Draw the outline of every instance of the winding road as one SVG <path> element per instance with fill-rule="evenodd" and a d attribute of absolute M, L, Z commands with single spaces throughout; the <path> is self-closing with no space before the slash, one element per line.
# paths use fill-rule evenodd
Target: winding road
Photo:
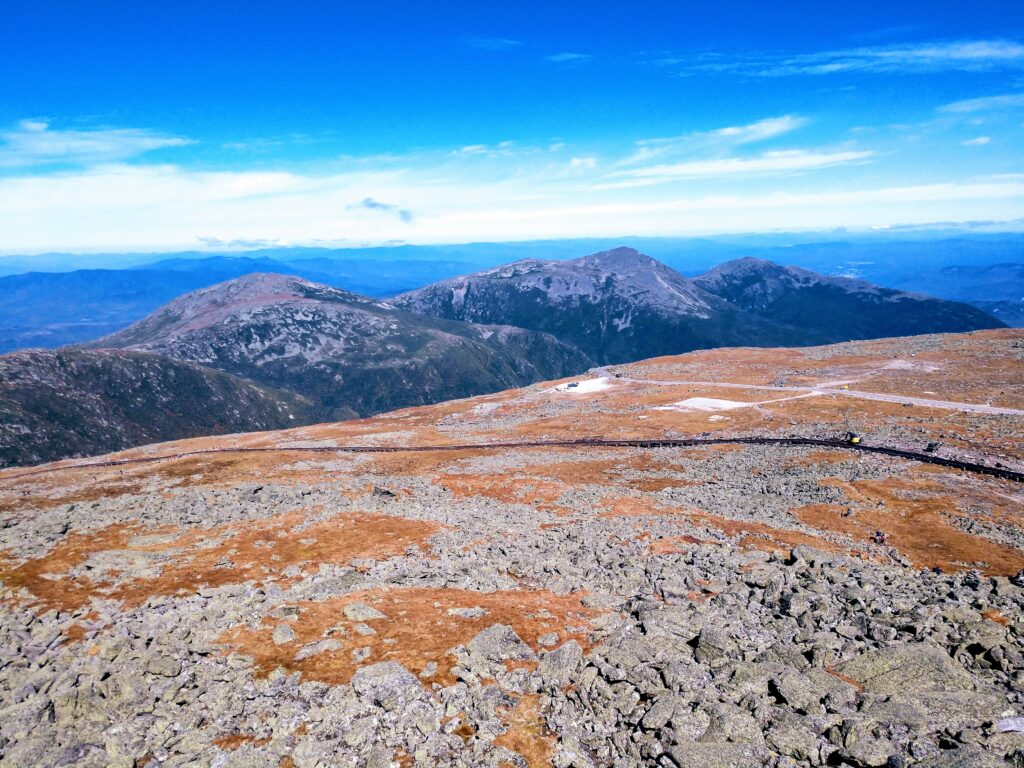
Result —
<path fill-rule="evenodd" d="M 807 387 L 743 384 L 739 383 L 681 380 L 662 380 L 615 377 L 606 367 L 595 369 L 595 374 L 599 377 L 625 382 L 659 386 L 696 386 L 751 390 L 788 392 L 814 394 L 835 395 L 901 404 L 994 415 L 1005 415 L 1024 416 L 1024 410 L 983 404 L 975 404 L 914 397 L 841 388 L 845 385 L 856 383 L 862 379 L 835 382 Z"/>
<path fill-rule="evenodd" d="M 831 438 L 738 436 L 734 437 L 706 437 L 671 439 L 606 439 L 580 438 L 555 440 L 508 441 L 412 446 L 380 446 L 376 445 L 241 447 L 214 448 L 135 458 L 80 462 L 42 467 L 12 474 L 0 474 L 0 483 L 60 471 L 103 468 L 143 464 L 223 453 L 383 453 L 478 450 L 509 450 L 523 448 L 566 447 L 616 448 L 628 447 L 644 449 L 693 447 L 729 444 L 784 446 L 809 446 L 848 450 L 885 455 L 1024 483 L 1024 473 L 1007 468 L 998 463 L 982 464 L 937 456 L 933 454 Z M 1024 410 L 862 391 L 841 388 L 864 378 L 805 387 L 680 380 L 637 379 L 613 374 L 607 366 L 593 369 L 598 378 L 614 381 L 660 386 L 693 386 L 796 393 L 798 397 L 818 395 L 835 395 L 984 414 L 1024 416 Z"/>

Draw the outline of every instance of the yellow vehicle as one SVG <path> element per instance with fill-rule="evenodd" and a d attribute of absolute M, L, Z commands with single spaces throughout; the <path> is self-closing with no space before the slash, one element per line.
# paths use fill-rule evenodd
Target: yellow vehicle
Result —
<path fill-rule="evenodd" d="M 852 432 L 848 432 L 846 436 L 846 441 L 851 444 L 860 444 L 862 438 L 857 434 Z"/>

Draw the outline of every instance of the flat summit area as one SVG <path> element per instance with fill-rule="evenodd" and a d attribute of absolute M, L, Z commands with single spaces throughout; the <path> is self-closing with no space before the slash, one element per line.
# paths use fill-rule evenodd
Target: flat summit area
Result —
<path fill-rule="evenodd" d="M 1009 478 L 859 450 L 844 439 L 1003 470 L 1024 472 L 1024 330 L 1004 329 L 788 349 L 717 349 L 593 369 L 579 377 L 342 422 L 150 445 L 107 456 L 0 471 L 0 733 L 5 765 L 164 766 L 631 766 L 987 766 L 1024 751 L 1024 594 L 1024 485 Z M 829 447 L 738 443 L 657 448 L 656 440 L 700 438 L 827 438 Z M 593 440 L 652 440 L 644 447 L 587 444 Z"/>

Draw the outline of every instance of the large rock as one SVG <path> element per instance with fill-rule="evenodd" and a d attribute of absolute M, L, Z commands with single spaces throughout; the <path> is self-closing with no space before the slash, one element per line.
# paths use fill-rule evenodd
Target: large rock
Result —
<path fill-rule="evenodd" d="M 382 662 L 357 669 L 352 679 L 352 685 L 356 692 L 379 703 L 397 700 L 402 701 L 415 697 L 422 689 L 419 680 L 398 662 Z"/>
<path fill-rule="evenodd" d="M 862 684 L 867 692 L 882 694 L 912 693 L 941 690 L 969 690 L 973 687 L 969 673 L 942 649 L 927 643 L 891 647 L 866 653 L 838 666 L 838 671 Z"/>
<path fill-rule="evenodd" d="M 737 648 L 735 641 L 723 631 L 712 627 L 705 627 L 700 631 L 694 655 L 697 660 L 703 663 L 707 663 L 735 655 Z"/>
<path fill-rule="evenodd" d="M 509 625 L 495 624 L 477 634 L 468 644 L 469 650 L 478 656 L 490 661 L 519 660 L 526 660 L 535 658 L 532 650 Z"/>
<path fill-rule="evenodd" d="M 570 640 L 555 650 L 544 654 L 538 667 L 538 672 L 544 680 L 545 684 L 552 687 L 568 684 L 577 670 L 582 659 L 582 649 L 575 640 Z"/>
<path fill-rule="evenodd" d="M 765 749 L 754 745 L 729 743 L 723 744 L 689 743 L 671 747 L 668 751 L 669 756 L 679 768 L 762 768 Z"/>
<path fill-rule="evenodd" d="M 904 724 L 913 731 L 946 731 L 955 733 L 969 728 L 980 729 L 985 723 L 996 721 L 1007 705 L 1006 698 L 996 693 L 980 693 L 972 691 L 933 691 L 924 693 L 889 696 L 882 700 L 865 702 L 860 711 L 864 715 L 880 722 Z"/>
<path fill-rule="evenodd" d="M 387 617 L 384 613 L 371 606 L 361 602 L 355 602 L 347 605 L 343 608 L 343 612 L 346 617 L 352 621 L 365 622 L 363 621 L 386 619 Z"/>

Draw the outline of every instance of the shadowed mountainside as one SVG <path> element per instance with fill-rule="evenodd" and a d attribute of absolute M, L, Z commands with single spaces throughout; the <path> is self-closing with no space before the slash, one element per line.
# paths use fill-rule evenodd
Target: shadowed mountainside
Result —
<path fill-rule="evenodd" d="M 276 429 L 317 420 L 318 411 L 307 399 L 285 392 L 272 390 L 215 370 L 143 352 L 62 349 L 58 350 L 28 350 L 0 356 L 0 466 L 31 464 L 73 456 L 93 455 L 143 444 L 196 436 Z"/>
<path fill-rule="evenodd" d="M 366 415 L 394 408 L 437 402 L 577 373 L 592 365 L 583 353 L 547 334 L 504 326 L 487 326 L 440 320 L 397 310 L 388 303 L 289 276 L 256 273 L 182 296 L 129 328 L 91 343 L 90 348 L 114 347 L 150 351 L 232 373 L 263 384 L 299 393 L 336 416 Z"/>
<path fill-rule="evenodd" d="M 722 346 L 764 346 L 805 345 L 904 334 L 959 331 L 1001 327 L 1001 322 L 971 306 L 876 287 L 860 281 L 830 277 L 750 259 L 733 260 L 695 279 L 688 279 L 665 265 L 630 248 L 619 248 L 570 261 L 528 260 L 440 282 L 396 297 L 395 305 L 437 317 L 477 322 L 505 323 L 547 332 L 575 345 L 602 364 Z"/>

